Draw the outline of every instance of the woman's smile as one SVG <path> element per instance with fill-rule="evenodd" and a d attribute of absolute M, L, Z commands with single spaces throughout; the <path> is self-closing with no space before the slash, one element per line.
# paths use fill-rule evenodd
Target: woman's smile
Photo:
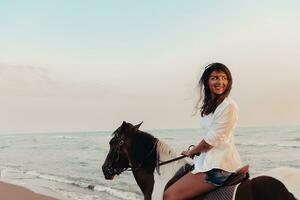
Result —
<path fill-rule="evenodd" d="M 227 77 L 225 73 L 220 71 L 213 71 L 210 76 L 209 79 L 208 83 L 210 90 L 213 96 L 214 95 L 220 95 L 224 93 L 227 88 L 228 82 Z"/>

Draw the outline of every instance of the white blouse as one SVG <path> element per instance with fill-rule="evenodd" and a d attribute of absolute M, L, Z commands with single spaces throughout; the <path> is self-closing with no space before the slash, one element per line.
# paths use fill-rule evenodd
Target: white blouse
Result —
<path fill-rule="evenodd" d="M 209 151 L 201 153 L 197 158 L 195 162 L 195 167 L 192 173 L 195 174 L 199 172 L 205 172 L 215 168 L 221 169 L 229 172 L 233 172 L 241 167 L 241 162 L 239 154 L 235 146 L 234 141 L 234 131 L 237 123 L 238 115 L 238 106 L 231 98 L 227 97 L 223 101 L 216 109 L 215 112 L 204 116 L 201 120 L 201 126 L 204 132 L 203 138 L 205 142 L 213 146 Z"/>

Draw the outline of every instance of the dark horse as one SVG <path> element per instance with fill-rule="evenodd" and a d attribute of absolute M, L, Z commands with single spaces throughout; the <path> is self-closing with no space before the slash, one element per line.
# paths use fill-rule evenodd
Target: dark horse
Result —
<path fill-rule="evenodd" d="M 144 200 L 148 200 L 152 199 L 157 200 L 158 198 L 162 199 L 163 189 L 175 182 L 174 178 L 169 181 L 179 169 L 190 169 L 190 166 L 185 159 L 178 160 L 167 165 L 159 167 L 159 162 L 165 161 L 176 157 L 176 155 L 170 147 L 153 136 L 145 132 L 138 130 L 141 124 L 135 125 L 125 122 L 120 126 L 117 130 L 113 132 L 113 138 L 109 141 L 110 149 L 102 168 L 105 179 L 112 180 L 115 175 L 119 175 L 124 171 L 130 169 L 132 170 L 134 177 L 144 196 Z M 294 200 L 296 199 L 292 193 L 290 193 L 282 182 L 269 176 L 259 176 L 242 182 L 236 187 L 235 198 L 237 200 Z M 167 175 L 166 180 L 162 180 L 159 176 L 165 174 Z M 202 196 L 193 199 L 206 199 Z M 221 187 L 211 192 L 212 193 L 222 188 Z M 154 186 L 162 182 L 162 185 Z M 157 197 L 153 197 L 156 193 Z M 217 198 L 222 200 L 222 197 Z"/>

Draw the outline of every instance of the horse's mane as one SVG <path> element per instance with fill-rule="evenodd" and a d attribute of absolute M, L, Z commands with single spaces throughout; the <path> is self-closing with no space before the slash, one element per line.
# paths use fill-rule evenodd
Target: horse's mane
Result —
<path fill-rule="evenodd" d="M 160 154 L 167 154 L 172 157 L 173 156 L 177 156 L 177 155 L 173 148 L 171 148 L 171 146 L 167 144 L 161 140 L 160 139 L 159 144 L 157 148 L 158 152 L 160 152 Z"/>
<path fill-rule="evenodd" d="M 156 166 L 157 155 L 156 154 L 156 146 L 158 139 L 152 135 L 148 133 L 138 130 L 133 134 L 132 135 L 131 139 L 132 143 L 132 159 L 139 163 L 144 167 L 151 168 L 153 171 Z"/>
<path fill-rule="evenodd" d="M 164 142 L 160 140 L 159 139 L 157 146 L 157 171 L 159 175 L 161 167 L 159 167 L 159 163 L 162 162 L 172 159 L 177 157 L 178 155 L 172 147 Z M 186 160 L 179 160 L 167 165 L 169 166 L 166 168 L 169 170 L 172 168 L 174 168 L 172 173 L 175 173 L 178 169 L 178 164 L 181 166 L 186 163 L 187 163 Z"/>

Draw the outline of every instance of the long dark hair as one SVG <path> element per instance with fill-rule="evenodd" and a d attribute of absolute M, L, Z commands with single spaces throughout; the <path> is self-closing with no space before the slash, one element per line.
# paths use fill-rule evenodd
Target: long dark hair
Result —
<path fill-rule="evenodd" d="M 199 108 L 200 107 L 201 116 L 207 115 L 214 112 L 218 106 L 218 105 L 222 103 L 224 99 L 228 96 L 231 90 L 232 86 L 232 78 L 230 70 L 223 64 L 221 63 L 212 63 L 205 67 L 205 70 L 202 75 L 199 81 L 200 91 L 200 98 L 197 104 L 197 108 Z M 214 72 L 215 71 L 219 72 L 223 72 L 227 75 L 228 84 L 226 89 L 221 95 L 217 95 L 213 98 L 208 84 L 209 78 L 212 72 Z M 202 100 L 201 108 L 199 105 Z"/>

